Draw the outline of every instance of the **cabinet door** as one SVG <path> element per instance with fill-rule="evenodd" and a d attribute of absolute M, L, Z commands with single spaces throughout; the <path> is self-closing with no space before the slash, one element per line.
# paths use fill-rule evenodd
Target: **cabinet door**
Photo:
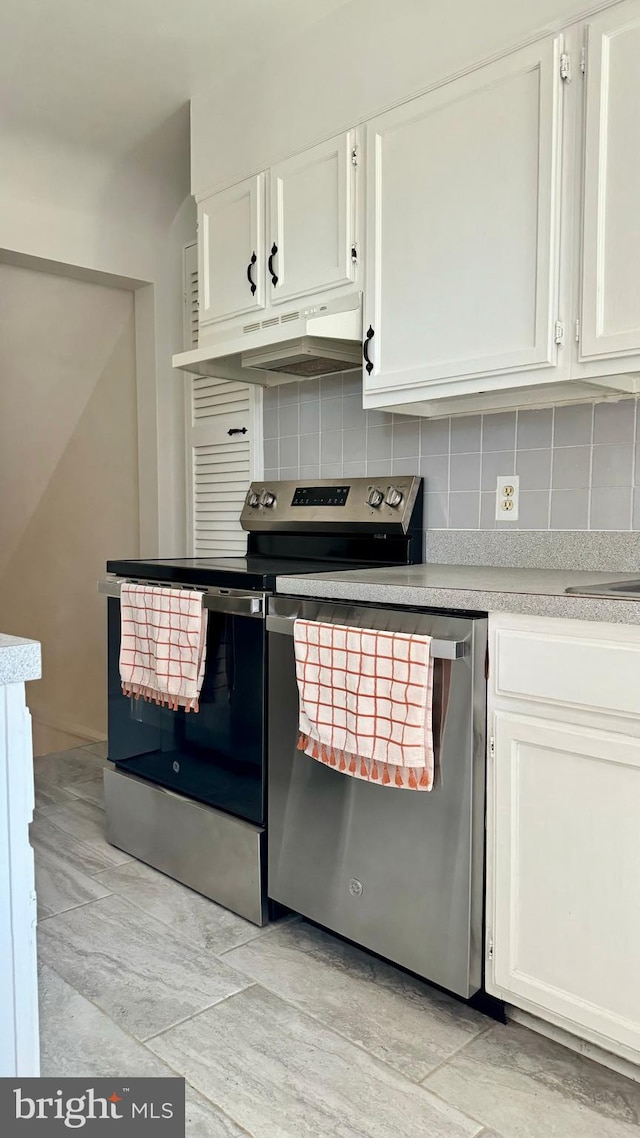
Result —
<path fill-rule="evenodd" d="M 300 296 L 320 293 L 351 282 L 356 277 L 352 249 L 355 238 L 355 167 L 352 160 L 355 144 L 355 132 L 348 132 L 337 138 L 316 146 L 273 167 L 270 171 L 270 227 L 268 240 L 273 274 L 268 274 L 267 285 L 273 304 L 289 301 Z"/>
<path fill-rule="evenodd" d="M 2 1077 L 34 1077 L 39 1075 L 38 988 L 36 946 L 36 924 L 37 918 L 33 851 L 29 843 L 29 825 L 33 819 L 34 799 L 31 719 L 25 704 L 25 690 L 23 682 L 0 685 L 0 846 L 2 850 L 3 868 L 0 878 L 0 1048 L 0 1073 Z"/>
<path fill-rule="evenodd" d="M 636 143 L 640 132 L 640 3 L 636 0 L 615 6 L 593 20 L 588 28 L 584 187 L 584 208 L 581 355 L 583 359 L 621 356 L 640 352 L 640 276 L 637 270 L 640 253 L 640 225 L 638 207 L 640 196 L 640 151 Z"/>
<path fill-rule="evenodd" d="M 490 890 L 493 894 L 493 977 L 489 968 L 488 988 L 504 998 L 570 1027 L 586 1028 L 607 1040 L 640 1051 L 640 987 L 637 981 L 638 940 L 640 933 L 640 844 L 637 837 L 640 812 L 640 740 L 613 732 L 497 711 L 494 718 L 495 756 L 490 760 L 488 853 Z"/>
<path fill-rule="evenodd" d="M 247 547 L 247 535 L 240 525 L 239 518 L 256 464 L 255 427 L 255 400 L 260 397 L 255 389 L 238 382 L 206 376 L 188 376 L 189 394 L 186 438 L 187 456 L 187 507 L 189 555 L 206 557 L 244 555 Z"/>
<path fill-rule="evenodd" d="M 221 192 L 214 194 L 198 203 L 198 237 L 200 296 L 199 325 L 231 319 L 264 308 L 264 280 L 265 266 L 264 243 L 264 174 L 259 174 Z"/>
<path fill-rule="evenodd" d="M 367 280 L 365 326 L 374 332 L 368 347 L 373 366 L 365 385 L 370 392 L 427 386 L 438 381 L 553 365 L 556 361 L 557 282 L 559 243 L 559 156 L 562 102 L 559 38 L 547 38 L 379 117 L 367 126 Z"/>

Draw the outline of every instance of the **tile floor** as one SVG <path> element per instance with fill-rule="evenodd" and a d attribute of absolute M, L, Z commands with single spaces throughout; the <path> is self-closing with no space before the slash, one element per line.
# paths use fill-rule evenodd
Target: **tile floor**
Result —
<path fill-rule="evenodd" d="M 516 1025 L 499 1026 L 460 1003 L 298 919 L 287 918 L 263 931 L 114 849 L 104 840 L 101 792 L 104 747 L 99 744 L 36 759 L 36 809 L 32 831 L 40 915 L 39 932 L 42 1074 L 47 1075 L 184 1075 L 187 1081 L 187 1138 L 497 1138 L 640 1138 L 640 1086 Z"/>

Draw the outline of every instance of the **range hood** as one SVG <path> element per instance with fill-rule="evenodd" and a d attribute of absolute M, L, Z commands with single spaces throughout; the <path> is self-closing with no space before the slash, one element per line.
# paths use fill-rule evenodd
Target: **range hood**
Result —
<path fill-rule="evenodd" d="M 212 339 L 197 348 L 173 356 L 173 366 L 199 375 L 208 375 L 270 386 L 285 382 L 296 377 L 307 378 L 362 369 L 362 328 L 361 297 L 360 293 L 339 297 L 335 301 L 290 309 L 282 305 L 282 312 L 271 311 L 262 319 L 252 320 L 219 337 L 205 328 L 204 335 L 210 334 Z"/>

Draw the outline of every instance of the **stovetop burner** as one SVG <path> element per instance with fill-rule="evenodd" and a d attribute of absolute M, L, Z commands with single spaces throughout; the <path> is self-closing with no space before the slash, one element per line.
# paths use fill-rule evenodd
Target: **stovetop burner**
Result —
<path fill-rule="evenodd" d="M 323 560 L 250 554 L 245 557 L 191 558 L 140 560 L 116 560 L 107 562 L 107 571 L 123 577 L 146 577 L 160 582 L 241 588 L 259 591 L 274 589 L 276 577 L 280 575 L 319 573 L 371 567 L 372 561 L 335 560 L 331 558 Z"/>

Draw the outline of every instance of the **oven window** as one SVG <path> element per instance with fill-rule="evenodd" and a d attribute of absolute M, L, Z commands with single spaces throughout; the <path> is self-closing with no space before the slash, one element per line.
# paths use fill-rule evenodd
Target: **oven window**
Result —
<path fill-rule="evenodd" d="M 108 599 L 108 643 L 109 692 L 108 711 L 109 759 L 126 771 L 261 825 L 264 819 L 264 742 L 265 626 L 262 620 L 209 612 L 205 677 L 197 714 L 171 710 L 122 695 L 118 662 L 120 647 L 120 606 L 117 598 Z"/>

